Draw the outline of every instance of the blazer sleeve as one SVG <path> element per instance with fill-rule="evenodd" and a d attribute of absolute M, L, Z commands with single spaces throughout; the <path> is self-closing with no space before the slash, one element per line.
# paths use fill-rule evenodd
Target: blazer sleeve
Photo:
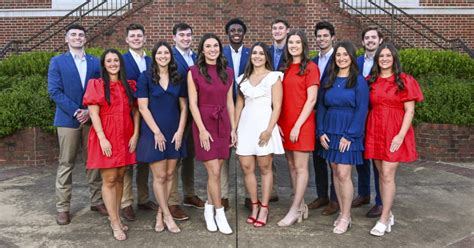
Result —
<path fill-rule="evenodd" d="M 56 104 L 60 108 L 69 115 L 73 117 L 75 113 L 80 107 L 80 106 L 70 99 L 64 92 L 64 83 L 61 78 L 58 62 L 58 57 L 51 58 L 50 65 L 48 71 L 48 92 L 50 97 Z"/>
<path fill-rule="evenodd" d="M 343 133 L 343 137 L 352 142 L 358 138 L 363 137 L 365 128 L 365 124 L 368 110 L 369 96 L 369 90 L 367 82 L 363 77 L 364 76 L 359 75 L 357 79 L 357 84 L 355 90 L 356 91 L 355 96 L 356 96 L 355 103 L 355 108 L 353 117 L 351 123 L 347 129 Z"/>

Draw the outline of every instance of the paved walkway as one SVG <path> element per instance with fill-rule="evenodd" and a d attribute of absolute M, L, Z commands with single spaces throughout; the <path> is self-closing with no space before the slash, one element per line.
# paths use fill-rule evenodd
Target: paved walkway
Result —
<path fill-rule="evenodd" d="M 248 213 L 243 207 L 243 185 L 240 170 L 234 170 L 236 164 L 234 159 L 231 165 L 231 186 L 235 185 L 235 171 L 237 171 L 238 205 L 234 205 L 235 188 L 232 187 L 231 208 L 227 213 L 235 234 L 226 236 L 218 233 L 210 233 L 206 230 L 201 210 L 185 208 L 192 218 L 188 221 L 178 223 L 184 232 L 178 235 L 165 232 L 158 234 L 152 231 L 155 213 L 137 210 L 137 220 L 128 224 L 130 228 L 128 241 L 122 242 L 113 241 L 106 217 L 100 217 L 97 213 L 89 211 L 88 199 L 83 167 L 78 164 L 73 174 L 72 223 L 66 226 L 58 226 L 55 222 L 55 209 L 54 190 L 55 166 L 28 168 L 24 167 L 6 166 L 0 168 L 0 247 L 193 247 L 396 247 L 474 247 L 474 164 L 450 164 L 422 161 L 402 166 L 399 171 L 397 181 L 397 196 L 393 211 L 396 218 L 396 224 L 391 233 L 381 238 L 373 237 L 368 233 L 376 220 L 366 218 L 365 214 L 370 206 L 353 209 L 353 227 L 344 235 L 331 234 L 333 216 L 327 217 L 320 214 L 322 210 L 310 210 L 310 219 L 287 228 L 279 228 L 276 224 L 285 214 L 289 203 L 291 190 L 285 161 L 283 157 L 277 156 L 277 163 L 280 201 L 271 205 L 268 227 L 257 229 L 244 223 Z M 205 193 L 206 174 L 202 166 L 196 166 L 197 192 L 204 199 Z M 311 179 L 305 198 L 308 203 L 315 197 L 313 169 L 310 167 Z"/>

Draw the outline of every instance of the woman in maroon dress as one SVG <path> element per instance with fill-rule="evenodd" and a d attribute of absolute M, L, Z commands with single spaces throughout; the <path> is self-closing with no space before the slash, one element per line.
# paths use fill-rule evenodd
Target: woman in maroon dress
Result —
<path fill-rule="evenodd" d="M 382 215 L 370 232 L 372 235 L 381 236 L 386 232 L 390 232 L 392 224 L 394 226 L 394 217 L 391 211 L 396 190 L 395 181 L 395 174 L 400 162 L 410 162 L 417 159 L 415 139 L 413 129 L 411 124 L 415 110 L 415 103 L 423 100 L 422 92 L 417 82 L 413 77 L 402 72 L 397 49 L 390 43 L 384 43 L 377 50 L 374 59 L 374 65 L 371 71 L 369 80 L 370 90 L 370 109 L 368 115 L 366 130 L 365 147 L 365 159 L 373 159 L 380 176 L 380 188 L 383 206 Z"/>
<path fill-rule="evenodd" d="M 108 49 L 101 56 L 102 78 L 89 80 L 83 102 L 88 108 L 93 126 L 90 130 L 88 141 L 88 154 L 87 169 L 100 169 L 103 182 L 102 193 L 109 217 L 113 235 L 116 240 L 122 241 L 127 239 L 125 232 L 129 228 L 122 224 L 119 215 L 119 209 L 123 188 L 123 178 L 126 166 L 136 163 L 135 150 L 138 138 L 139 128 L 139 113 L 134 102 L 133 93 L 136 89 L 136 82 L 131 80 L 127 82 L 123 59 L 120 53 L 114 49 Z"/>
<path fill-rule="evenodd" d="M 197 64 L 191 67 L 188 73 L 188 89 L 189 105 L 194 121 L 192 126 L 196 158 L 198 160 L 203 161 L 208 173 L 208 200 L 205 205 L 204 217 L 206 221 L 207 229 L 212 232 L 219 231 L 225 234 L 231 234 L 232 231 L 227 221 L 221 201 L 220 180 L 220 173 L 224 160 L 228 159 L 230 155 L 230 147 L 234 145 L 236 137 L 235 131 L 234 112 L 234 104 L 232 94 L 232 86 L 234 77 L 232 68 L 227 68 L 227 64 L 222 54 L 222 44 L 219 39 L 215 34 L 207 33 L 201 39 L 198 49 L 198 55 Z M 214 207 L 216 214 L 214 218 Z"/>
<path fill-rule="evenodd" d="M 309 59 L 308 54 L 309 50 L 306 36 L 302 30 L 294 30 L 289 33 L 286 43 L 285 55 L 286 59 L 284 78 L 282 82 L 283 88 L 283 94 L 282 109 L 278 122 L 283 137 L 285 153 L 290 171 L 294 195 L 292 204 L 287 214 L 282 220 L 278 222 L 278 226 L 288 226 L 307 218 L 308 214 L 308 208 L 304 201 L 304 194 L 307 186 L 308 178 L 308 164 L 310 152 L 314 151 L 316 129 L 315 116 L 313 109 L 316 102 L 318 88 L 320 83 L 318 66 Z"/>

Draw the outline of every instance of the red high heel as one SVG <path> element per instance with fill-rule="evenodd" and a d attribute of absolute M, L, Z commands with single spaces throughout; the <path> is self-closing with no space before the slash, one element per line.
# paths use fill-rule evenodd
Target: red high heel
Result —
<path fill-rule="evenodd" d="M 265 218 L 265 221 L 255 220 L 254 225 L 253 223 L 254 227 L 261 227 L 265 226 L 268 220 L 269 216 L 269 206 L 267 205 L 260 204 L 260 209 L 265 208 L 267 209 L 267 214 Z"/>
<path fill-rule="evenodd" d="M 258 213 L 257 212 L 257 216 L 253 217 L 252 214 L 253 213 L 251 213 L 250 217 L 249 215 L 246 221 L 246 223 L 250 224 L 254 224 L 257 220 Z M 252 206 L 257 205 L 257 209 L 260 205 L 260 201 L 256 201 L 258 202 L 252 202 L 251 204 Z M 252 212 L 253 212 L 253 206 L 252 208 Z"/>

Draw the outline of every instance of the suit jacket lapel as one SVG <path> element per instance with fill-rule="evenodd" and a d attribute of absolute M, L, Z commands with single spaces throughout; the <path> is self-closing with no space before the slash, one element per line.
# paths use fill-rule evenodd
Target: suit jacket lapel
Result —
<path fill-rule="evenodd" d="M 228 64 L 227 66 L 232 68 L 233 69 L 234 64 L 233 66 L 232 54 L 230 48 L 231 50 L 230 46 L 225 46 L 223 50 L 223 53 L 224 55 L 227 59 Z"/>
<path fill-rule="evenodd" d="M 244 46 L 242 52 L 241 57 L 239 71 L 239 75 L 243 74 L 245 70 L 245 67 L 248 61 L 250 49 L 245 47 Z"/>
<path fill-rule="evenodd" d="M 174 47 L 173 48 L 173 52 L 176 63 L 179 64 L 178 67 L 181 66 L 181 67 L 186 69 L 186 71 L 189 67 L 186 62 L 185 60 L 179 51 Z M 194 57 L 196 56 L 193 53 Z"/>

